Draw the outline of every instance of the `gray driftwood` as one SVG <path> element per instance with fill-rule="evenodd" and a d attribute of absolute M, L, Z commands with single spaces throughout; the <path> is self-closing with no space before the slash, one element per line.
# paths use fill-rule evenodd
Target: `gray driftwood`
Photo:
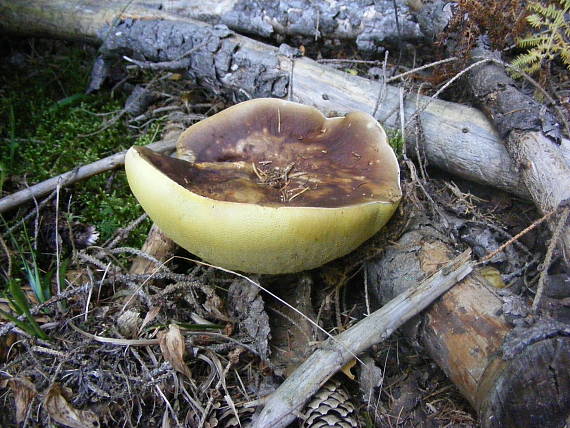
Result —
<path fill-rule="evenodd" d="M 294 420 L 306 401 L 335 373 L 354 357 L 371 346 L 384 340 L 403 324 L 426 308 L 436 299 L 460 281 L 471 272 L 470 254 L 466 251 L 416 287 L 408 289 L 393 299 L 381 308 L 349 329 L 332 339 L 326 341 L 300 366 L 283 383 L 267 400 L 262 411 L 255 421 L 253 426 L 257 428 L 274 427 L 285 427 Z"/>
<path fill-rule="evenodd" d="M 57 176 L 36 184 L 0 199 L 0 213 L 7 211 L 33 199 L 40 197 L 55 190 L 58 186 L 63 187 L 92 176 L 119 167 L 123 165 L 126 151 L 114 154 L 87 165 L 81 166 Z M 176 139 L 171 140 L 159 141 L 148 146 L 156 151 L 161 152 L 173 150 L 176 144 Z"/>
<path fill-rule="evenodd" d="M 0 23 L 1 28 L 22 34 L 35 34 L 94 42 L 102 45 L 96 76 L 104 75 L 107 58 L 125 54 L 142 66 L 186 70 L 186 77 L 214 90 L 230 92 L 239 100 L 255 97 L 286 97 L 289 92 L 293 100 L 316 106 L 328 115 L 342 115 L 354 109 L 373 113 L 380 89 L 380 83 L 330 69 L 307 58 L 292 58 L 294 49 L 278 49 L 233 33 L 224 26 L 213 26 L 133 4 L 125 12 L 114 2 L 78 0 L 70 12 L 68 0 L 22 0 L 18 2 L 0 0 L 0 12 L 4 18 Z M 523 197 L 530 197 L 516 164 L 512 161 L 492 123 L 478 109 L 420 96 L 421 120 L 424 136 L 419 148 L 429 163 L 466 179 L 493 186 Z M 388 85 L 384 99 L 375 116 L 389 129 L 399 129 L 399 89 Z M 404 100 L 405 121 L 418 111 L 416 96 L 412 94 Z M 415 153 L 414 135 L 409 133 L 409 153 Z M 566 161 L 570 164 L 570 152 L 560 150 Z M 570 147 L 570 142 L 563 140 L 563 147 Z"/>
<path fill-rule="evenodd" d="M 414 324 L 408 326 L 407 335 L 422 346 L 430 357 L 442 368 L 478 413 L 482 427 L 563 426 L 570 411 L 570 335 L 566 326 L 553 322 L 538 322 L 530 328 L 526 325 L 534 320 L 527 316 L 531 310 L 520 297 L 503 293 L 502 297 L 496 289 L 491 288 L 474 268 L 474 273 L 444 295 L 417 318 Z M 407 290 L 414 288 L 417 281 L 449 259 L 450 247 L 448 240 L 427 221 L 416 221 L 395 245 L 387 248 L 382 259 L 369 263 L 367 267 L 370 288 L 382 303 Z M 522 326 L 514 329 L 511 321 Z"/>
<path fill-rule="evenodd" d="M 309 41 L 339 39 L 354 41 L 359 50 L 367 52 L 385 51 L 386 46 L 396 47 L 401 41 L 418 43 L 423 37 L 418 24 L 414 18 L 409 3 L 415 3 L 403 0 L 346 0 L 326 1 L 300 0 L 226 0 L 222 1 L 210 0 L 141 0 L 141 4 L 154 6 L 177 15 L 192 18 L 214 24 L 225 24 L 234 31 L 264 37 L 298 36 Z"/>

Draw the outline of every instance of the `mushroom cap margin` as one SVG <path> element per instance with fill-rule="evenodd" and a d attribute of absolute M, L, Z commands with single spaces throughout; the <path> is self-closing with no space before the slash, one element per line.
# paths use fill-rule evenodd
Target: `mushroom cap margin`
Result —
<path fill-rule="evenodd" d="M 269 274 L 292 273 L 315 268 L 352 251 L 378 231 L 391 217 L 399 202 L 376 201 L 336 208 L 269 206 L 215 200 L 201 196 L 184 188 L 165 175 L 144 158 L 135 147 L 131 147 L 126 154 L 125 167 L 129 184 L 133 193 L 144 209 L 163 232 L 182 247 L 208 262 L 224 268 L 247 272 Z"/>

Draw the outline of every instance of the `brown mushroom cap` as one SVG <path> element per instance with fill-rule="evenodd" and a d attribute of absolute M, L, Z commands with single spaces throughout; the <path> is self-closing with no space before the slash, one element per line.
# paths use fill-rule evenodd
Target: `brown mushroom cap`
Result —
<path fill-rule="evenodd" d="M 369 114 L 354 112 L 342 118 L 326 119 L 319 111 L 311 107 L 276 99 L 256 99 L 236 105 L 190 127 L 180 137 L 177 146 L 178 159 L 167 157 L 141 147 L 134 147 L 127 153 L 126 168 L 129 184 L 140 203 L 162 230 L 181 246 L 210 262 L 226 268 L 259 273 L 277 273 L 294 272 L 317 267 L 354 249 L 382 227 L 394 211 L 401 197 L 398 163 L 383 130 Z"/>

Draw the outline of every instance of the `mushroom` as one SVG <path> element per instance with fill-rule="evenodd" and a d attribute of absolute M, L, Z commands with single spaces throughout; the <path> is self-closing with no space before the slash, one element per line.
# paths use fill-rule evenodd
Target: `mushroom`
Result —
<path fill-rule="evenodd" d="M 297 272 L 318 267 L 355 249 L 379 230 L 391 217 L 401 198 L 398 161 L 387 142 L 386 133 L 373 117 L 361 112 L 350 113 L 344 117 L 326 118 L 315 108 L 278 99 L 255 99 L 235 105 L 192 126 L 182 133 L 177 144 L 178 159 L 162 155 L 143 147 L 134 146 L 126 154 L 125 166 L 129 185 L 141 205 L 163 232 L 186 250 L 217 266 L 246 272 L 274 274 Z"/>

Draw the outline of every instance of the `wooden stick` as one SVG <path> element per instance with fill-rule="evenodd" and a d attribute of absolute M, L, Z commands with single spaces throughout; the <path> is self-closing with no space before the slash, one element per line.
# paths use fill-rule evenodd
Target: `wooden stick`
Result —
<path fill-rule="evenodd" d="M 40 197 L 54 190 L 60 182 L 60 187 L 64 187 L 76 182 L 115 168 L 124 165 L 125 150 L 87 165 L 82 166 L 57 176 L 36 184 L 28 188 L 19 191 L 0 199 L 0 213 L 5 212 L 33 199 Z M 176 144 L 176 140 L 166 140 L 150 144 L 149 148 L 158 152 L 163 152 L 173 150 Z"/>
<path fill-rule="evenodd" d="M 353 356 L 384 340 L 409 319 L 418 314 L 440 296 L 468 275 L 472 270 L 470 259 L 470 250 L 463 253 L 415 288 L 406 290 L 384 306 L 336 337 L 334 341 L 329 339 L 302 364 L 267 400 L 265 406 L 252 426 L 256 428 L 272 427 L 273 428 L 284 427 L 293 421 L 304 404 L 330 377 L 344 366 Z"/>

